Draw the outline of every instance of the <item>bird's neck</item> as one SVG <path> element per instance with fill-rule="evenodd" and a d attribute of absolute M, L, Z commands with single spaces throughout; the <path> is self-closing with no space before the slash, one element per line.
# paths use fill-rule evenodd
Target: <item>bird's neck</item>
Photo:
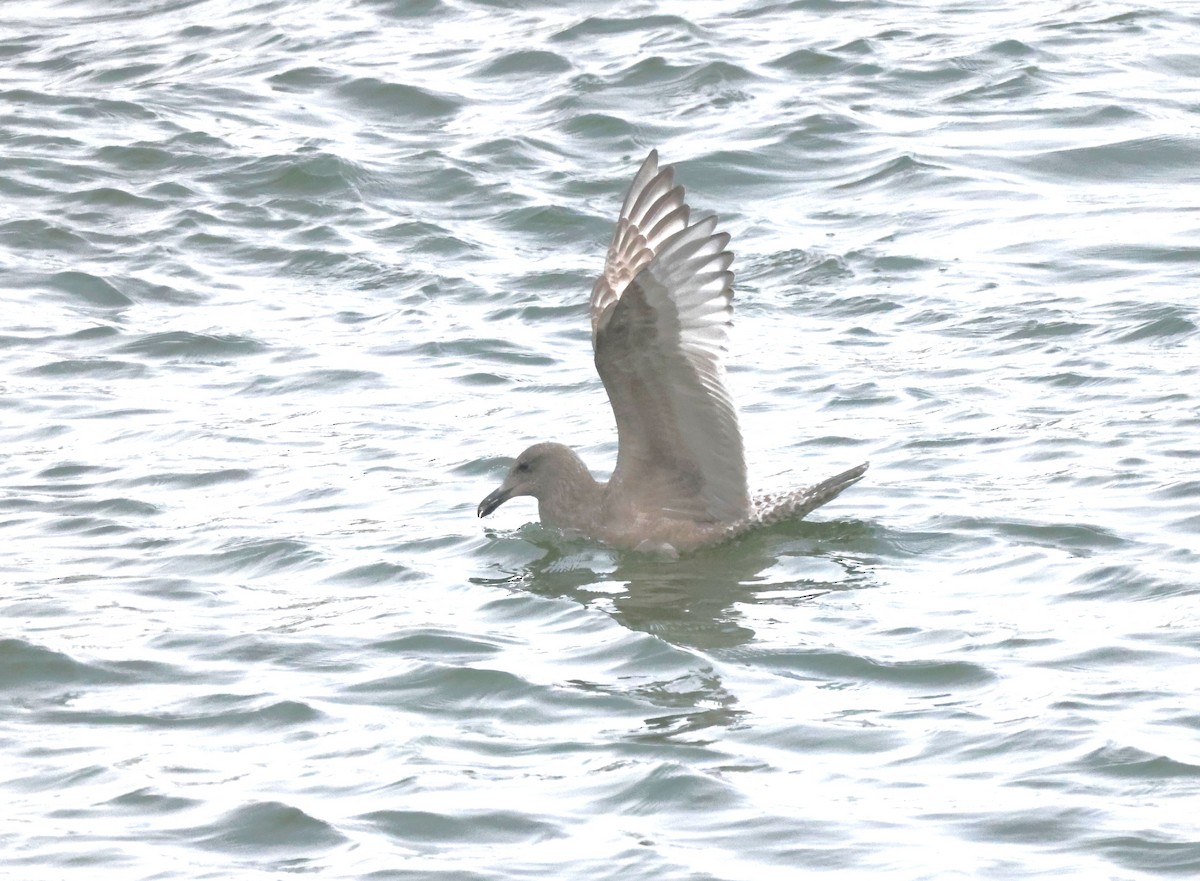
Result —
<path fill-rule="evenodd" d="M 538 498 L 540 520 L 545 525 L 563 529 L 575 529 L 590 532 L 594 531 L 601 515 L 604 485 L 595 480 L 581 460 L 575 457 L 571 465 L 554 483 L 553 489 Z"/>

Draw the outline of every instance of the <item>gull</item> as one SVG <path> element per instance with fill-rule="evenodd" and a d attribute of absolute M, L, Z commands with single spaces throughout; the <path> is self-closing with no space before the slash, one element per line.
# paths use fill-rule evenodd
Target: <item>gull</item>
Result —
<path fill-rule="evenodd" d="M 519 454 L 501 485 L 478 504 L 477 515 L 484 518 L 512 497 L 534 496 L 543 525 L 584 534 L 616 548 L 676 554 L 727 541 L 754 528 L 803 517 L 863 478 L 869 463 L 864 463 L 802 490 L 750 497 L 745 459 L 736 410 L 724 381 L 724 361 L 732 315 L 732 259 L 729 233 L 718 232 L 715 214 L 693 218 L 672 166 L 659 167 L 657 150 L 652 150 L 637 172 L 623 203 L 602 274 L 591 292 L 590 309 L 595 366 L 609 397 L 618 433 L 617 463 L 607 483 L 596 480 L 578 455 L 564 444 L 539 442 Z"/>

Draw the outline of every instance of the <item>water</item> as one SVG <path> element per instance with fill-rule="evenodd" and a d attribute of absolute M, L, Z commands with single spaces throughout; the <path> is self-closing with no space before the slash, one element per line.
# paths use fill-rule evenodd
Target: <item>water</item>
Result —
<path fill-rule="evenodd" d="M 644 4 L 435 2 L 42 2 L 0 7 L 1 504 L 1 877 L 501 879 L 1024 878 L 1184 878 L 1200 873 L 1198 693 L 1200 254 L 1200 11 L 1193 3 L 711 2 Z M 696 207 L 718 211 L 734 237 L 738 283 L 730 384 L 741 408 L 754 489 L 787 489 L 870 458 L 868 478 L 812 518 L 673 562 L 614 551 L 538 527 L 528 499 L 480 524 L 473 509 L 525 444 L 550 437 L 573 445 L 599 473 L 612 466 L 616 436 L 590 357 L 585 301 L 627 181 L 651 146 L 676 165 Z"/>

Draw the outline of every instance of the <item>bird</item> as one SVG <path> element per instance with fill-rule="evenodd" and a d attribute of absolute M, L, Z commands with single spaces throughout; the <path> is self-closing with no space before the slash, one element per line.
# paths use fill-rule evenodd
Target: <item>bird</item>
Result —
<path fill-rule="evenodd" d="M 560 443 L 540 441 L 518 455 L 500 486 L 478 503 L 477 516 L 483 519 L 513 497 L 534 496 L 542 525 L 580 534 L 620 549 L 677 555 L 728 541 L 756 528 L 805 516 L 863 478 L 870 463 L 866 462 L 804 489 L 751 497 L 737 411 L 724 381 L 729 330 L 732 322 L 733 275 L 729 233 L 717 230 L 718 218 L 712 213 L 693 216 L 672 165 L 660 166 L 656 148 L 645 158 L 625 195 L 602 273 L 590 293 L 590 311 L 594 362 L 614 412 L 618 438 L 617 462 L 607 483 L 596 479 L 574 450 Z"/>

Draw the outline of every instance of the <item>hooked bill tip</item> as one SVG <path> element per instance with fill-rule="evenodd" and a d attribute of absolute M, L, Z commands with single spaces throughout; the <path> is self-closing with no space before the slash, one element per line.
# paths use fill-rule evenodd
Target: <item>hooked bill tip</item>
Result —
<path fill-rule="evenodd" d="M 511 496 L 501 487 L 491 493 L 482 500 L 477 508 L 477 517 L 484 518 L 490 514 Z"/>

